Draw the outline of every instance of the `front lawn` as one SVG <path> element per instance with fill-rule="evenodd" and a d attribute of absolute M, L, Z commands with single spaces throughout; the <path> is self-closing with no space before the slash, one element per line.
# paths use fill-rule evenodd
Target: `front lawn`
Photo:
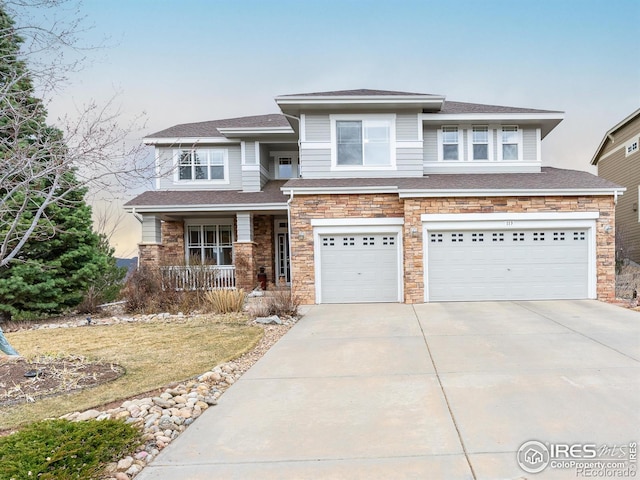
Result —
<path fill-rule="evenodd" d="M 69 328 L 30 330 L 6 334 L 10 343 L 25 357 L 33 357 L 41 355 L 79 355 L 121 365 L 127 372 L 114 381 L 84 390 L 49 398 L 38 399 L 34 402 L 0 409 L 0 429 L 12 428 L 46 418 L 55 417 L 74 411 L 80 411 L 136 395 L 199 375 L 219 364 L 233 359 L 254 348 L 263 336 L 263 329 L 247 325 L 247 317 L 239 315 L 210 315 L 187 319 L 147 323 L 137 323 Z"/>

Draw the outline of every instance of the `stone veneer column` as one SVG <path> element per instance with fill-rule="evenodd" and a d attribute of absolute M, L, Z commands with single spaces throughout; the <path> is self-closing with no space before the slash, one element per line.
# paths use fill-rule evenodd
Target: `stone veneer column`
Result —
<path fill-rule="evenodd" d="M 239 290 L 241 288 L 248 292 L 252 291 L 257 286 L 257 279 L 255 259 L 255 254 L 256 244 L 253 242 L 236 242 L 234 245 L 234 263 L 236 268 L 235 272 L 236 278 L 236 286 Z"/>
<path fill-rule="evenodd" d="M 159 244 L 148 244 L 142 243 L 138 245 L 139 252 L 138 263 L 138 268 L 142 269 L 149 268 L 157 268 L 161 264 L 163 245 Z"/>
<path fill-rule="evenodd" d="M 162 253 L 161 262 L 162 265 L 171 266 L 176 266 L 185 265 L 185 236 L 184 221 L 164 221 L 162 224 L 162 244 L 164 248 Z"/>

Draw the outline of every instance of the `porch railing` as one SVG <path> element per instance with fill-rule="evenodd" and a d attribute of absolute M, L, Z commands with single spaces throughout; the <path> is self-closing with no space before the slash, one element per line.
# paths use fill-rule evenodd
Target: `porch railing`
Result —
<path fill-rule="evenodd" d="M 235 265 L 223 266 L 197 265 L 195 266 L 168 266 L 160 268 L 163 290 L 179 290 L 184 291 L 224 289 L 236 289 L 235 276 Z"/>

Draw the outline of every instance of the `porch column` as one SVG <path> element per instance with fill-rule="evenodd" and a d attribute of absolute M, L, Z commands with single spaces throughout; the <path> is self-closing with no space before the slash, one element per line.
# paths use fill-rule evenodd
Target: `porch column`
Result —
<path fill-rule="evenodd" d="M 139 249 L 139 255 L 138 264 L 139 268 L 154 268 L 159 266 L 161 262 L 162 251 L 163 247 L 162 243 L 161 224 L 160 217 L 155 215 L 142 215 L 142 234 L 141 243 L 138 245 Z"/>
<path fill-rule="evenodd" d="M 234 262 L 236 269 L 236 286 L 247 291 L 253 290 L 257 284 L 257 278 L 255 254 L 255 245 L 253 233 L 253 214 L 249 213 L 236 213 L 237 235 L 237 240 L 234 244 Z"/>

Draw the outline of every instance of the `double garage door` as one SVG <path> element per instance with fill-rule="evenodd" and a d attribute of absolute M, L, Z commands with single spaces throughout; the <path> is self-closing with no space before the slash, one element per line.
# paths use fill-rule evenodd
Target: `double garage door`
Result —
<path fill-rule="evenodd" d="M 427 243 L 428 301 L 520 300 L 575 299 L 588 298 L 588 233 L 586 229 L 537 229 L 533 230 L 485 230 L 429 232 L 425 239 Z"/>
<path fill-rule="evenodd" d="M 425 279 L 428 301 L 536 300 L 588 298 L 589 259 L 588 230 L 583 228 L 542 229 L 513 230 L 475 230 L 427 231 L 422 240 L 427 243 L 425 250 Z M 351 234 L 323 235 L 319 236 L 320 296 L 320 303 L 395 302 L 401 301 L 400 241 L 397 233 L 371 233 L 367 234 Z"/>

